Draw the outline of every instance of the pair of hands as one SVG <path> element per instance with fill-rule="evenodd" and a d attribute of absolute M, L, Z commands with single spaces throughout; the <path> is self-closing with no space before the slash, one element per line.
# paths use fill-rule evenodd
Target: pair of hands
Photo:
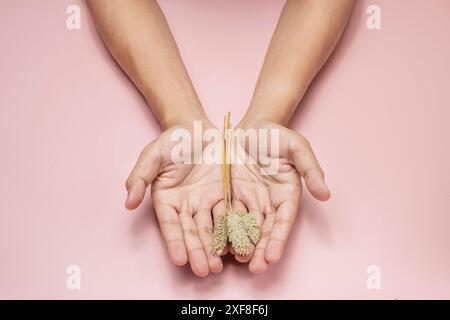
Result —
<path fill-rule="evenodd" d="M 171 159 L 172 149 L 175 143 L 170 137 L 178 125 L 192 132 L 194 124 L 186 120 L 203 119 L 203 128 L 214 127 L 208 120 L 182 59 L 165 17 L 156 0 L 89 0 L 88 4 L 102 38 L 115 59 L 140 91 L 160 123 L 166 130 L 144 149 L 127 182 L 128 197 L 126 203 L 128 209 L 136 209 L 144 199 L 147 187 L 151 184 L 153 203 L 170 256 L 175 264 L 182 265 L 188 262 L 196 275 L 205 276 L 210 272 L 220 272 L 223 267 L 221 258 L 211 255 L 213 220 L 223 214 L 224 208 L 221 165 L 173 163 Z M 279 171 L 272 175 L 261 175 L 264 163 L 231 164 L 231 185 L 234 209 L 247 211 L 254 215 L 261 227 L 262 237 L 250 254 L 245 257 L 235 255 L 236 260 L 249 263 L 249 269 L 253 272 L 263 272 L 271 264 L 280 260 L 300 203 L 302 176 L 309 191 L 319 200 L 327 200 L 330 195 L 323 178 L 323 173 L 308 143 L 302 136 L 280 125 L 288 122 L 314 77 L 325 63 L 339 39 L 350 16 L 354 0 L 287 0 L 284 6 L 265 57 L 248 109 L 239 127 L 245 129 L 279 129 L 279 155 L 272 160 L 279 161 Z M 207 145 L 203 151 L 207 155 Z M 235 254 L 230 247 L 229 252 Z"/>
<path fill-rule="evenodd" d="M 128 194 L 125 206 L 131 210 L 137 208 L 144 199 L 147 187 L 151 184 L 151 194 L 156 215 L 172 261 L 177 265 L 184 265 L 189 261 L 192 271 L 202 278 L 210 273 L 220 273 L 223 268 L 221 258 L 212 254 L 213 222 L 224 213 L 224 201 L 221 164 L 188 164 L 174 163 L 171 159 L 172 149 L 176 142 L 172 141 L 170 134 L 179 127 L 173 127 L 166 130 L 156 139 L 144 148 L 126 183 Z M 306 186 L 313 196 L 319 200 L 328 200 L 330 193 L 324 181 L 324 175 L 307 140 L 296 132 L 272 122 L 264 121 L 242 122 L 239 127 L 243 129 L 279 129 L 279 135 L 279 165 L 278 171 L 272 175 L 262 175 L 260 163 L 231 164 L 232 208 L 254 214 L 262 232 L 261 239 L 248 256 L 238 256 L 231 248 L 223 253 L 233 253 L 237 261 L 249 264 L 250 271 L 256 273 L 264 272 L 270 264 L 278 262 L 282 255 L 297 214 L 301 195 L 301 176 Z M 182 127 L 192 132 L 193 127 L 185 125 Z M 206 127 L 214 127 L 205 121 Z"/>

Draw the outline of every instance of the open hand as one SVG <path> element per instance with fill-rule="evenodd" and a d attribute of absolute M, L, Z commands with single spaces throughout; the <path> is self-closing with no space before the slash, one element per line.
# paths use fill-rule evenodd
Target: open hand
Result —
<path fill-rule="evenodd" d="M 147 187 L 151 184 L 151 194 L 156 215 L 159 222 L 162 234 L 166 242 L 170 258 L 177 265 L 184 265 L 189 260 L 192 271 L 197 275 L 203 277 L 208 275 L 209 271 L 216 273 L 223 269 L 221 258 L 213 255 L 211 248 L 213 224 L 212 219 L 212 211 L 219 213 L 223 198 L 221 168 L 220 164 L 199 164 L 177 163 L 172 160 L 172 151 L 177 142 L 172 139 L 175 130 L 186 130 L 192 133 L 192 127 L 186 126 L 184 127 L 174 127 L 165 131 L 155 140 L 144 148 L 126 183 L 128 194 L 126 202 L 126 207 L 131 210 L 137 208 L 144 198 Z M 207 153 L 214 143 L 221 143 L 216 141 L 208 144 L 203 143 L 202 153 Z"/>
<path fill-rule="evenodd" d="M 245 129 L 258 129 L 279 130 L 279 156 L 268 158 L 269 162 L 278 161 L 278 170 L 273 174 L 264 175 L 265 166 L 261 163 L 260 159 L 253 159 L 256 163 L 232 164 L 231 173 L 231 179 L 234 201 L 241 209 L 246 208 L 250 213 L 254 214 L 261 228 L 262 235 L 259 242 L 250 255 L 246 256 L 235 256 L 239 262 L 250 262 L 249 267 L 250 271 L 257 273 L 265 271 L 269 264 L 278 262 L 282 255 L 297 214 L 300 202 L 301 192 L 301 177 L 303 177 L 307 188 L 316 199 L 324 201 L 330 197 L 330 193 L 324 181 L 324 174 L 309 144 L 305 138 L 296 132 L 272 122 L 262 121 L 249 124 L 242 124 L 238 127 Z M 244 140 L 238 140 L 237 143 L 244 151 L 247 159 L 254 157 L 249 152 Z"/>

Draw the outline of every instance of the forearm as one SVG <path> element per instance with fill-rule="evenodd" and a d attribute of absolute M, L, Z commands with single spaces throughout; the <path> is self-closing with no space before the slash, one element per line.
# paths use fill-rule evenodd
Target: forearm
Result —
<path fill-rule="evenodd" d="M 242 122 L 266 120 L 286 125 L 307 89 L 310 83 L 326 61 L 337 43 L 349 18 L 354 0 L 288 0 L 284 7 L 269 47 L 250 105 Z"/>
<path fill-rule="evenodd" d="M 165 18 L 156 1 L 152 0 L 87 0 L 97 27 L 108 48 L 120 66 L 127 74 L 144 96 L 163 128 L 190 122 L 196 119 L 205 120 L 206 116 L 187 72 Z"/>

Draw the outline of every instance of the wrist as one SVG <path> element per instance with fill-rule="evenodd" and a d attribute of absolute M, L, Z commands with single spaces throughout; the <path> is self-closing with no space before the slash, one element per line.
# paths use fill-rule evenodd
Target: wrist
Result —
<path fill-rule="evenodd" d="M 252 98 L 252 100 L 241 122 L 246 125 L 263 122 L 272 122 L 286 127 L 306 90 L 292 90 L 292 88 L 285 88 L 281 89 L 277 89 L 269 90 L 265 90 L 263 94 L 255 94 Z"/>
<path fill-rule="evenodd" d="M 242 129 L 246 130 L 247 129 L 253 129 L 258 128 L 265 123 L 269 122 L 273 122 L 272 121 L 254 117 L 249 116 L 246 114 L 241 120 L 236 127 Z"/>
<path fill-rule="evenodd" d="M 158 119 L 161 126 L 164 130 L 176 126 L 193 126 L 195 121 L 201 121 L 204 125 L 208 126 L 212 125 L 210 121 L 203 110 L 196 109 L 189 107 L 185 107 L 187 108 L 182 108 L 175 110 L 172 112 L 167 112 L 163 115 L 159 116 Z"/>
<path fill-rule="evenodd" d="M 210 123 L 210 122 L 198 98 L 194 97 L 194 98 L 185 96 L 183 97 L 177 97 L 172 94 L 165 94 L 163 100 L 153 95 L 145 95 L 146 100 L 161 126 L 163 130 L 176 126 L 189 126 L 193 125 L 194 121 L 201 121 L 205 123 Z"/>
<path fill-rule="evenodd" d="M 277 124 L 283 126 L 287 126 L 290 119 L 295 108 L 292 108 L 292 111 L 281 110 L 283 108 L 277 108 L 280 110 L 274 110 L 276 109 L 271 107 L 257 106 L 250 106 L 242 119 L 237 127 L 246 128 L 253 128 L 260 127 L 267 123 L 272 123 Z"/>

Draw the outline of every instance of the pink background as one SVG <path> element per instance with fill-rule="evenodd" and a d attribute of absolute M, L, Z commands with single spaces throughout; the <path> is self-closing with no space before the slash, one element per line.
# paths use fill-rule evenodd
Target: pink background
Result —
<path fill-rule="evenodd" d="M 143 100 L 104 49 L 82 1 L 54 0 L 0 0 L 0 195 L 0 298 L 207 298 L 281 298 L 368 298 L 373 299 L 450 298 L 450 125 L 450 41 L 450 2 L 445 0 L 393 0 L 359 1 L 343 40 L 309 92 L 291 125 L 310 139 L 326 172 L 333 196 L 328 203 L 318 203 L 305 193 L 301 211 L 282 262 L 260 275 L 252 275 L 245 266 L 226 258 L 224 272 L 204 279 L 196 278 L 187 267 L 175 267 L 169 260 L 149 202 L 134 214 L 129 214 L 123 207 L 125 196 L 124 182 L 142 147 L 158 135 L 159 128 Z M 241 117 L 248 103 L 267 46 L 283 3 L 279 0 L 251 1 L 172 1 L 161 3 L 205 108 L 213 120 L 219 124 L 225 111 L 232 110 L 234 123 Z M 66 30 L 66 6 L 80 3 L 82 10 L 82 30 Z M 382 31 L 371 31 L 366 28 L 366 9 L 369 4 L 378 4 L 382 11 Z M 81 291 L 71 291 L 66 288 L 66 267 L 71 264 L 80 265 L 82 273 Z M 366 268 L 373 264 L 381 266 L 382 290 L 368 290 Z"/>

